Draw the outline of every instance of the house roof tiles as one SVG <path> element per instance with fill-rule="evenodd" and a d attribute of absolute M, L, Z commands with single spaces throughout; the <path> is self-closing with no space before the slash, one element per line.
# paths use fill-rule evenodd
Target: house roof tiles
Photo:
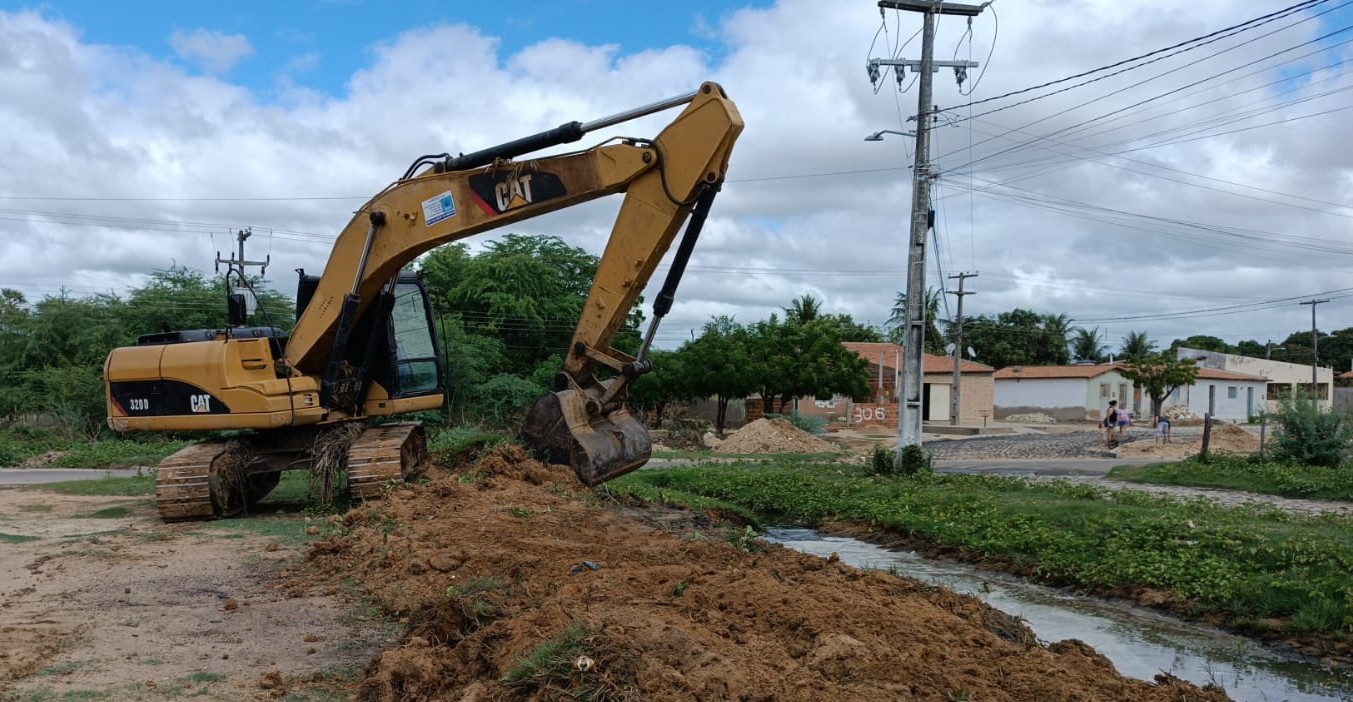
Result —
<path fill-rule="evenodd" d="M 878 364 L 887 369 L 898 370 L 901 364 L 903 347 L 897 344 L 876 342 L 843 342 L 843 346 L 871 363 Z M 953 369 L 953 361 L 952 357 L 923 353 L 923 373 L 929 374 L 938 373 L 951 373 Z M 960 372 L 965 373 L 991 373 L 995 370 L 990 366 L 965 359 L 960 362 Z"/>

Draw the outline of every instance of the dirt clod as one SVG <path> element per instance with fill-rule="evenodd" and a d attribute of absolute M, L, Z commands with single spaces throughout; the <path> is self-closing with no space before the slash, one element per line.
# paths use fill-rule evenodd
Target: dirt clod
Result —
<path fill-rule="evenodd" d="M 1020 621 L 968 597 L 884 573 L 858 569 L 771 545 L 750 554 L 719 538 L 690 541 L 631 517 L 634 509 L 575 496 L 576 481 L 567 470 L 536 463 L 510 447 L 459 474 L 432 471 L 429 482 L 345 517 L 352 530 L 312 545 L 307 554 L 321 583 L 350 577 L 390 615 L 409 619 L 401 642 L 372 659 L 356 697 L 363 700 L 557 699 L 561 690 L 577 699 L 751 699 L 787 701 L 911 699 L 936 702 L 959 698 L 989 700 L 1114 700 L 1122 702 L 1220 702 L 1225 693 L 1172 680 L 1153 683 L 1121 677 L 1104 657 L 1077 640 L 1043 647 Z M 607 565 L 582 577 L 568 575 L 571 567 L 586 561 Z M 416 575 L 409 567 L 414 560 L 431 566 Z M 466 482 L 464 474 L 490 476 Z"/>

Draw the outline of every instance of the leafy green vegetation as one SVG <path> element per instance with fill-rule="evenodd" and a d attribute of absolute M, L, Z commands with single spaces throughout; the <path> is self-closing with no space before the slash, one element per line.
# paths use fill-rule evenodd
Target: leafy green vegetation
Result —
<path fill-rule="evenodd" d="M 1303 517 L 1257 507 L 1225 508 L 1206 500 L 1180 501 L 1129 490 L 1112 490 L 1064 481 L 1032 481 L 1011 477 L 920 473 L 907 479 L 872 475 L 872 468 L 782 463 L 762 465 L 720 465 L 637 472 L 609 484 L 616 491 L 664 495 L 676 505 L 686 493 L 736 503 L 772 522 L 814 525 L 836 521 L 861 521 L 881 531 L 906 535 L 932 544 L 941 552 L 967 560 L 1006 563 L 1014 570 L 1051 583 L 1071 585 L 1091 592 L 1119 592 L 1141 588 L 1168 591 L 1187 613 L 1221 615 L 1238 628 L 1260 628 L 1268 618 L 1287 619 L 1293 628 L 1330 635 L 1353 629 L 1349 593 L 1353 591 L 1353 520 L 1331 516 Z"/>
<path fill-rule="evenodd" d="M 1353 440 L 1353 416 L 1345 411 L 1326 409 L 1304 393 L 1297 393 L 1281 398 L 1275 418 L 1281 429 L 1273 437 L 1273 453 L 1275 458 L 1292 463 L 1330 468 L 1337 468 L 1347 455 Z"/>
<path fill-rule="evenodd" d="M 1290 464 L 1272 460 L 1262 460 L 1255 456 L 1223 455 L 1213 455 L 1205 463 L 1194 457 L 1179 462 L 1115 467 L 1109 472 L 1108 477 L 1129 482 L 1229 489 L 1294 498 L 1353 501 L 1353 471 Z"/>
<path fill-rule="evenodd" d="M 22 543 L 39 539 L 39 537 L 27 535 L 12 534 L 0 532 L 0 543 Z"/>
<path fill-rule="evenodd" d="M 13 466 L 50 452 L 56 452 L 43 467 L 96 469 L 152 466 L 189 443 L 185 440 L 150 434 L 127 436 L 109 435 L 96 440 L 73 440 L 61 431 L 53 428 L 12 426 L 0 428 L 0 466 Z"/>

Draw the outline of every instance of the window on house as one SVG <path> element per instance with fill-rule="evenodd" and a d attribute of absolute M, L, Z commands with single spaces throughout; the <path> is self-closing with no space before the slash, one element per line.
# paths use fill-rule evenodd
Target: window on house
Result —
<path fill-rule="evenodd" d="M 1235 386 L 1228 386 L 1227 393 L 1228 399 L 1236 399 L 1238 395 L 1238 388 Z"/>

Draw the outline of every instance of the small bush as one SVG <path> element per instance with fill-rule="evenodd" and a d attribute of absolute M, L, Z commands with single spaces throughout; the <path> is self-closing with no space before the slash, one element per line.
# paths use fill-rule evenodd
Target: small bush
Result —
<path fill-rule="evenodd" d="M 1353 439 L 1353 419 L 1345 412 L 1324 409 L 1318 403 L 1308 396 L 1297 394 L 1281 401 L 1275 418 L 1281 429 L 1273 438 L 1273 454 L 1277 459 L 1299 464 L 1335 468 L 1341 464 Z"/>
<path fill-rule="evenodd" d="M 788 421 L 794 426 L 804 432 L 816 435 L 820 435 L 825 433 L 826 420 L 820 417 L 804 416 L 797 413 L 793 413 L 786 415 L 778 415 L 772 414 L 765 416 L 770 419 L 782 418 Z"/>
<path fill-rule="evenodd" d="M 908 476 L 933 472 L 933 455 L 918 445 L 911 445 L 903 448 L 900 456 L 881 446 L 876 446 L 871 459 L 871 466 L 874 474 L 883 476 L 904 475 Z"/>

